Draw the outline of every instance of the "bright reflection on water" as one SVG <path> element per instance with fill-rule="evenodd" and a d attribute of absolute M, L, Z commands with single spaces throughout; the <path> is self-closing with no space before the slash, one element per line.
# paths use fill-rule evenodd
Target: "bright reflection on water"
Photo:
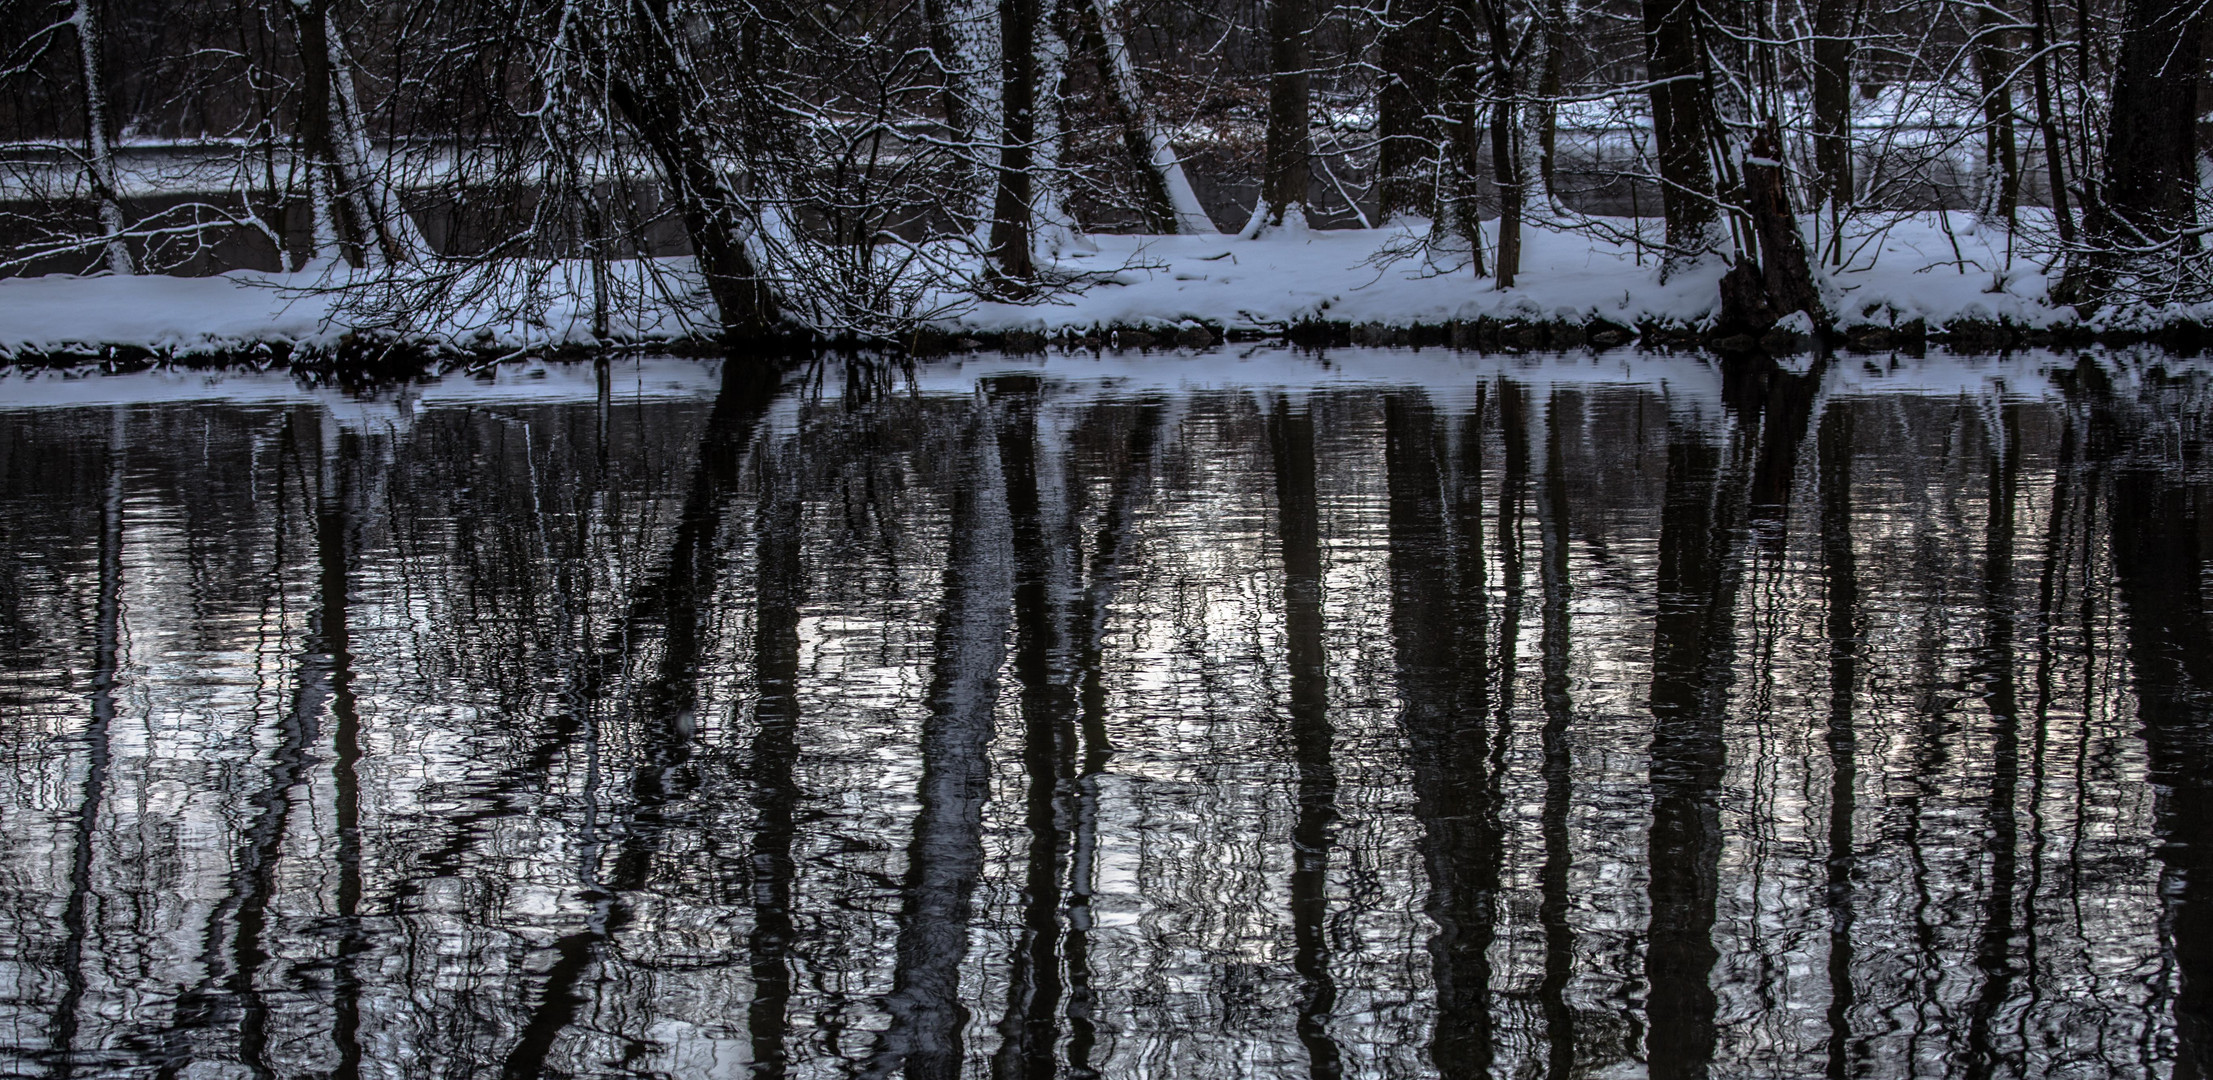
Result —
<path fill-rule="evenodd" d="M 885 374 L 826 364 L 775 385 L 739 368 L 670 360 L 501 373 L 358 397 L 265 375 L 0 378 L 0 1034 L 14 1074 L 215 1076 L 1146 1077 L 2202 1076 L 2213 1062 L 2212 686 L 2206 583 L 2213 531 L 2204 370 L 2153 355 L 1831 362 L 1804 374 L 1728 378 L 1698 359 L 1261 352 L 1252 356 L 968 360 Z"/>

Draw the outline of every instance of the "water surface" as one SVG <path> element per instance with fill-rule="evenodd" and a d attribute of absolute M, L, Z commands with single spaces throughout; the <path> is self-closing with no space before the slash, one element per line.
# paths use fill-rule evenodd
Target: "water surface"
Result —
<path fill-rule="evenodd" d="M 778 381 L 743 365 L 671 360 L 522 368 L 361 396 L 272 375 L 0 376 L 0 1043 L 11 1075 L 492 1077 L 2204 1076 L 2213 1065 L 2213 704 L 2206 586 L 2213 535 L 2207 370 L 2151 353 L 1930 359 L 1839 357 L 1797 372 L 1729 376 L 1701 358 L 1265 349 L 1202 356 L 974 358 L 891 371 L 827 362 Z"/>

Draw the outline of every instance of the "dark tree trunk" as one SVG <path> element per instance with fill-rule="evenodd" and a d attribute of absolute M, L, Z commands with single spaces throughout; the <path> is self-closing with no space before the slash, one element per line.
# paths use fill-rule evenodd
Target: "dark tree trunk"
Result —
<path fill-rule="evenodd" d="M 1854 191 L 1853 164 L 1851 154 L 1851 59 L 1855 48 L 1849 6 L 1855 0 L 1820 0 L 1813 11 L 1812 74 L 1812 116 L 1815 166 L 1814 197 L 1836 214 L 1852 202 Z"/>
<path fill-rule="evenodd" d="M 1035 179 L 1031 170 L 1037 131 L 1037 37 L 1041 15 L 1041 0 L 1000 0 L 1003 130 L 988 256 L 994 272 L 1009 283 L 1028 282 L 1036 277 L 1032 256 L 1032 215 Z"/>
<path fill-rule="evenodd" d="M 1979 215 L 2003 220 L 2009 227 L 2015 222 L 2020 178 L 2010 77 L 2012 62 L 2004 27 L 2014 22 L 1996 8 L 1992 2 L 1980 7 L 1973 58 L 1979 77 L 1984 123 L 1984 190 L 1978 204 Z"/>
<path fill-rule="evenodd" d="M 298 137 L 307 162 L 310 201 L 320 204 L 320 213 L 327 213 L 333 236 L 350 265 L 359 267 L 366 261 L 365 225 L 350 212 L 334 140 L 332 68 L 326 4 L 315 1 L 306 5 L 284 4 L 284 10 L 292 16 L 301 67 Z"/>
<path fill-rule="evenodd" d="M 1827 325 L 1827 313 L 1812 279 L 1809 261 L 1788 198 L 1788 191 L 1780 159 L 1779 142 L 1771 132 L 1763 132 L 1752 141 L 1743 172 L 1747 209 L 1759 251 L 1742 253 L 1738 263 L 1721 281 L 1721 324 L 1734 330 L 1763 331 L 1794 312 L 1804 311 L 1818 327 Z"/>
<path fill-rule="evenodd" d="M 1485 21 L 1491 46 L 1493 80 L 1489 89 L 1493 99 L 1491 128 L 1493 185 L 1499 201 L 1498 240 L 1494 269 L 1499 289 L 1512 287 L 1518 270 L 1521 245 L 1521 225 L 1526 198 L 1518 109 L 1520 86 L 1515 44 L 1511 39 L 1505 4 L 1492 0 L 1484 5 Z"/>
<path fill-rule="evenodd" d="M 1307 0 L 1273 0 L 1269 7 L 1270 68 L 1269 105 L 1260 225 L 1279 225 L 1295 206 L 1303 216 L 1310 179 L 1311 63 L 1310 12 Z"/>
<path fill-rule="evenodd" d="M 1388 221 L 1394 214 L 1428 212 L 1432 200 L 1429 168 L 1437 143 L 1432 117 L 1436 112 L 1437 11 L 1433 0 L 1408 0 L 1388 12 L 1394 23 L 1383 36 L 1378 52 L 1383 81 L 1379 95 L 1378 222 Z"/>
<path fill-rule="evenodd" d="M 1512 288 L 1518 269 L 1520 254 L 1521 227 L 1525 198 L 1518 142 L 1514 137 L 1515 118 L 1511 100 L 1503 95 L 1493 108 L 1492 139 L 1493 185 L 1500 204 L 1497 247 L 1494 270 L 1498 289 Z"/>
<path fill-rule="evenodd" d="M 1669 265 L 1691 260 L 1711 248 L 1717 215 L 1715 178 L 1709 151 L 1716 133 L 1713 106 L 1700 40 L 1701 16 L 1697 0 L 1643 0 L 1642 7 L 1659 179 L 1661 183 Z"/>
<path fill-rule="evenodd" d="M 1533 114 L 1529 122 L 1535 133 L 1535 150 L 1538 156 L 1537 177 L 1541 183 L 1540 194 L 1549 208 L 1557 205 L 1556 164 L 1558 105 L 1563 90 L 1566 39 L 1563 32 L 1567 24 L 1563 0 L 1545 0 L 1541 30 L 1546 45 L 1536 95 L 1530 106 Z"/>
<path fill-rule="evenodd" d="M 948 9 L 947 0 L 924 0 L 921 9 L 926 41 L 931 53 L 931 64 L 937 72 L 939 80 L 939 98 L 948 134 L 955 139 L 964 137 L 974 130 L 975 118 L 970 115 L 969 105 L 960 92 L 959 81 L 950 65 L 959 63 L 960 49 L 952 30 L 954 16 Z"/>
<path fill-rule="evenodd" d="M 640 0 L 629 8 L 609 43 L 610 96 L 620 114 L 650 151 L 682 219 L 700 269 L 718 309 L 725 337 L 734 341 L 771 336 L 780 320 L 776 298 L 743 246 L 746 212 L 716 163 L 717 156 L 705 122 L 705 90 L 677 50 L 665 3 Z"/>
<path fill-rule="evenodd" d="M 1449 118 L 1443 129 L 1448 206 L 1439 208 L 1452 231 L 1467 244 L 1476 277 L 1485 275 L 1480 218 L 1480 164 L 1485 110 L 1481 104 L 1486 63 L 1477 49 L 1482 0 L 1455 0 L 1441 10 L 1438 30 L 1441 109 Z"/>
<path fill-rule="evenodd" d="M 2111 96 L 2112 108 L 2105 158 L 2105 180 L 2092 229 L 2091 243 L 2102 249 L 2090 285 L 2095 292 L 2111 286 L 2114 274 L 2164 246 L 2190 243 L 2184 232 L 2195 220 L 2197 106 L 2204 20 L 2202 6 L 2189 0 L 2131 0 L 2125 21 Z"/>
<path fill-rule="evenodd" d="M 2066 146 L 2058 125 L 2053 100 L 2049 67 L 2046 56 L 2051 20 L 2049 0 L 2032 0 L 2031 46 L 2033 55 L 2032 76 L 2037 120 L 2043 140 L 2052 209 L 2059 236 L 2064 245 L 2072 245 L 2076 239 L 2065 175 Z"/>

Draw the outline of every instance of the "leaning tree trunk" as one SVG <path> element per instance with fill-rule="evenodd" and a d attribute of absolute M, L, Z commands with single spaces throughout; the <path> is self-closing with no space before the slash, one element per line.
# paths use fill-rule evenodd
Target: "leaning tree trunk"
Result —
<path fill-rule="evenodd" d="M 119 199 L 119 189 L 112 142 L 109 131 L 109 103 L 101 59 L 104 53 L 105 36 L 97 0 L 75 0 L 69 20 L 74 26 L 79 47 L 85 120 L 87 178 L 94 198 L 103 239 L 101 246 L 108 271 L 125 276 L 136 271 L 123 235 L 124 219 Z"/>
<path fill-rule="evenodd" d="M 1284 224 L 1289 218 L 1304 222 L 1310 180 L 1311 68 L 1310 14 L 1307 0 L 1272 0 L 1269 6 L 1270 70 L 1269 105 L 1262 194 L 1252 219 L 1245 228 L 1244 236 L 1256 236 L 1263 228 Z"/>
<path fill-rule="evenodd" d="M 430 248 L 417 226 L 372 164 L 370 141 L 355 82 L 353 65 L 334 17 L 326 4 L 322 15 L 325 44 L 329 54 L 328 72 L 331 85 L 331 147 L 344 189 L 348 191 L 385 258 L 396 263 L 412 263 L 428 256 Z"/>
<path fill-rule="evenodd" d="M 1425 163 L 1432 159 L 1436 142 L 1432 134 L 1435 99 L 1436 12 L 1433 0 L 1404 0 L 1390 7 L 1385 17 L 1391 21 L 1377 49 L 1382 81 L 1378 96 L 1379 147 L 1377 165 L 1378 200 L 1377 221 L 1386 222 L 1399 213 L 1423 213 L 1429 209 L 1431 187 Z"/>
<path fill-rule="evenodd" d="M 1160 233 L 1207 234 L 1218 231 L 1198 198 L 1178 156 L 1143 99 L 1142 88 L 1125 39 L 1113 21 L 1107 0 L 1081 0 L 1075 12 L 1080 25 L 1079 40 L 1099 64 L 1101 81 L 1109 88 L 1109 101 L 1126 150 L 1136 167 L 1141 207 L 1149 227 Z"/>
<path fill-rule="evenodd" d="M 1710 151 L 1718 136 L 1703 55 L 1698 0 L 1643 0 L 1642 8 L 1658 170 L 1666 228 L 1667 255 L 1663 263 L 1663 277 L 1713 248 L 1717 221 L 1716 184 Z"/>
<path fill-rule="evenodd" d="M 300 141 L 310 166 L 309 190 L 317 228 L 317 257 L 328 257 L 331 243 L 352 244 L 358 264 L 411 263 L 428 256 L 430 247 L 395 195 L 375 172 L 364 114 L 355 85 L 353 65 L 329 0 L 294 0 L 286 8 L 293 21 L 302 67 Z"/>
<path fill-rule="evenodd" d="M 2090 239 L 2094 251 L 2086 280 L 2075 283 L 2094 295 L 2132 286 L 2182 249 L 2197 247 L 2189 227 L 2194 223 L 2197 156 L 2195 133 L 2205 18 L 2196 0 L 2131 0 L 2116 62 L 2104 165 L 2105 178 Z"/>
<path fill-rule="evenodd" d="M 329 92 L 327 24 L 310 0 L 294 0 L 283 8 L 291 18 L 302 69 L 296 137 L 304 168 L 305 189 L 313 222 L 313 260 L 337 259 L 346 253 L 348 224 L 339 206 L 339 185 L 333 181 L 334 162 L 330 152 L 332 111 Z M 350 261 L 359 264 L 358 248 Z"/>
<path fill-rule="evenodd" d="M 706 93 L 688 56 L 682 54 L 665 0 L 634 0 L 607 26 L 609 97 L 619 113 L 651 155 L 682 220 L 726 338 L 740 340 L 770 337 L 782 319 L 776 297 L 746 249 L 745 236 L 752 217 L 720 167 L 706 117 Z"/>

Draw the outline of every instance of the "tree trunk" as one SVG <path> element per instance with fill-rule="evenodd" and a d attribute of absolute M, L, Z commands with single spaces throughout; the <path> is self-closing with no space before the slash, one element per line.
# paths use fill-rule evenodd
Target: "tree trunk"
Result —
<path fill-rule="evenodd" d="M 1507 76 L 1503 74 L 1495 91 L 1500 95 L 1493 107 L 1492 138 L 1493 179 L 1500 206 L 1496 258 L 1494 268 L 1497 289 L 1512 288 L 1519 267 L 1522 214 L 1525 200 L 1521 160 L 1522 150 Z"/>
<path fill-rule="evenodd" d="M 114 274 L 127 275 L 136 272 L 123 234 L 124 224 L 110 132 L 109 103 L 101 59 L 105 48 L 105 36 L 97 0 L 75 0 L 69 21 L 74 25 L 79 46 L 85 123 L 87 179 L 94 198 L 103 239 L 101 246 L 107 269 Z"/>
<path fill-rule="evenodd" d="M 1972 57 L 1978 72 L 1984 119 L 1984 183 L 1976 212 L 1986 220 L 2001 220 L 2010 228 L 2015 222 L 2020 180 L 2011 85 L 2011 50 L 2007 47 L 2005 27 L 2013 21 L 1995 8 L 1995 0 L 1990 0 L 1980 7 Z"/>
<path fill-rule="evenodd" d="M 1561 212 L 1556 182 L 1556 158 L 1558 102 L 1563 92 L 1565 41 L 1562 35 L 1568 21 L 1562 0 L 1545 0 L 1536 30 L 1541 57 L 1524 62 L 1538 72 L 1535 91 L 1525 112 L 1524 123 L 1529 133 L 1526 140 L 1525 159 L 1532 148 L 1535 156 L 1531 173 L 1525 180 L 1525 186 L 1541 201 L 1548 215 Z"/>
<path fill-rule="evenodd" d="M 1716 183 L 1709 151 L 1717 134 L 1701 42 L 1698 0 L 1643 0 L 1642 7 L 1659 180 L 1661 184 L 1668 253 L 1663 264 L 1663 277 L 1714 247 L 1717 220 Z"/>
<path fill-rule="evenodd" d="M 2031 46 L 2033 55 L 2032 74 L 2037 120 L 2042 137 L 2054 221 L 2063 245 L 2071 246 L 2076 239 L 2064 166 L 2066 148 L 2056 118 L 2046 54 L 2051 22 L 2049 0 L 2032 0 Z"/>
<path fill-rule="evenodd" d="M 1244 231 L 1245 236 L 1255 236 L 1262 228 L 1284 224 L 1288 218 L 1304 224 L 1310 178 L 1311 68 L 1310 15 L 1307 0 L 1272 0 L 1269 7 L 1270 67 L 1269 106 L 1262 195 L 1253 218 Z"/>
<path fill-rule="evenodd" d="M 663 1 L 638 0 L 611 29 L 609 97 L 652 155 L 672 200 L 676 203 L 706 285 L 717 306 L 725 336 L 734 340 L 769 336 L 780 318 L 777 301 L 744 246 L 745 208 L 717 164 L 715 149 L 703 120 L 705 94 L 686 56 L 679 55 Z"/>
<path fill-rule="evenodd" d="M 996 206 L 998 149 L 1002 136 L 999 7 L 993 0 L 925 0 L 923 11 L 929 44 L 944 79 L 942 99 L 948 133 L 962 158 L 956 166 L 955 190 L 947 200 L 963 227 L 979 247 L 988 247 Z"/>
<path fill-rule="evenodd" d="M 1492 122 L 1491 126 L 1493 182 L 1500 206 L 1495 271 L 1497 289 L 1512 288 L 1519 268 L 1523 211 L 1526 203 L 1528 174 L 1520 110 L 1521 85 L 1518 60 L 1522 51 L 1512 39 L 1509 18 L 1504 3 L 1492 0 L 1483 6 L 1492 53 Z"/>
<path fill-rule="evenodd" d="M 305 0 L 295 0 L 284 9 L 292 19 L 302 71 L 297 134 L 300 152 L 306 162 L 306 186 L 314 223 L 314 259 L 333 259 L 346 254 L 348 223 L 339 207 L 339 186 L 334 180 L 335 161 L 331 149 L 332 104 L 330 95 L 328 27 L 319 7 Z M 361 264 L 357 248 L 347 259 L 355 265 Z"/>
<path fill-rule="evenodd" d="M 2111 114 L 2105 158 L 2105 180 L 2091 242 L 2100 249 L 2090 288 L 2101 292 L 2115 284 L 2116 275 L 2150 270 L 2160 249 L 2196 245 L 2184 232 L 2194 222 L 2197 161 L 2195 130 L 2204 20 L 2202 6 L 2185 0 L 2132 0 L 2124 25 L 2111 96 Z"/>
<path fill-rule="evenodd" d="M 355 83 L 351 60 L 334 17 L 326 5 L 321 17 L 325 27 L 324 39 L 329 55 L 332 112 L 330 132 L 335 161 L 341 174 L 341 183 L 384 258 L 396 263 L 413 263 L 429 255 L 429 246 L 388 185 L 379 177 L 371 158 L 371 146 Z"/>
<path fill-rule="evenodd" d="M 1125 148 L 1135 165 L 1142 211 L 1150 228 L 1159 233 L 1208 234 L 1218 231 L 1199 200 L 1176 153 L 1145 104 L 1139 79 L 1123 36 L 1114 25 L 1105 0 L 1084 0 L 1076 6 L 1082 43 L 1096 59 Z"/>
<path fill-rule="evenodd" d="M 299 139 L 309 174 L 308 191 L 314 206 L 316 258 L 345 257 L 352 266 L 364 266 L 376 262 L 378 246 L 366 202 L 346 167 L 347 156 L 340 149 L 343 105 L 337 95 L 333 60 L 342 54 L 334 41 L 335 27 L 326 0 L 295 0 L 285 7 L 293 22 L 301 66 Z"/>
<path fill-rule="evenodd" d="M 1855 197 L 1851 139 L 1851 58 L 1855 48 L 1848 0 L 1819 0 L 1813 11 L 1812 72 L 1812 117 L 1815 169 L 1814 186 L 1815 212 L 1831 214 L 1833 238 L 1838 234 L 1835 225 Z M 1841 256 L 1841 242 L 1832 243 L 1832 251 Z"/>
<path fill-rule="evenodd" d="M 1480 169 L 1484 109 L 1481 103 L 1487 65 L 1476 47 L 1482 17 L 1481 0 L 1455 0 L 1442 10 L 1438 32 L 1441 109 L 1450 120 L 1443 124 L 1447 205 L 1441 208 L 1441 220 L 1467 247 L 1476 277 L 1485 276 L 1480 217 Z"/>
<path fill-rule="evenodd" d="M 1432 186 L 1426 164 L 1432 159 L 1436 142 L 1431 118 L 1436 110 L 1436 12 L 1433 0 L 1404 0 L 1390 8 L 1385 17 L 1391 21 L 1378 46 L 1382 83 L 1378 94 L 1379 152 L 1377 166 L 1378 198 L 1377 221 L 1384 222 L 1401 213 L 1423 213 L 1430 209 Z"/>
<path fill-rule="evenodd" d="M 1804 311 L 1818 327 L 1828 323 L 1790 203 L 1780 156 L 1780 143 L 1772 131 L 1762 131 L 1753 141 L 1742 172 L 1748 213 L 1758 252 L 1740 253 L 1738 264 L 1722 279 L 1721 323 L 1730 329 L 1762 332 L 1793 312 Z"/>
<path fill-rule="evenodd" d="M 1035 188 L 1032 166 L 1037 133 L 1037 99 L 1038 77 L 1037 36 L 1039 31 L 1041 0 L 998 0 L 1001 46 L 1003 138 L 999 147 L 992 224 L 987 252 L 988 276 L 1009 283 L 1029 282 L 1037 276 L 1032 256 L 1032 214 Z"/>

